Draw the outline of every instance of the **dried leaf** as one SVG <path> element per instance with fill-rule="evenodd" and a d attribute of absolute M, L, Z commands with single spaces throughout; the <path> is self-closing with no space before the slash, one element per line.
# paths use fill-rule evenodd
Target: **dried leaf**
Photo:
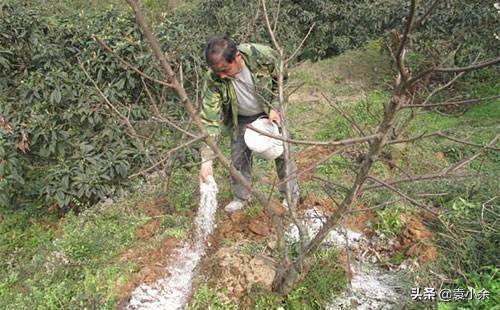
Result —
<path fill-rule="evenodd" d="M 26 153 L 28 150 L 29 152 L 29 143 L 28 138 L 25 132 L 23 131 L 21 131 L 21 132 L 16 143 L 16 149 L 17 149 L 23 153 Z"/>

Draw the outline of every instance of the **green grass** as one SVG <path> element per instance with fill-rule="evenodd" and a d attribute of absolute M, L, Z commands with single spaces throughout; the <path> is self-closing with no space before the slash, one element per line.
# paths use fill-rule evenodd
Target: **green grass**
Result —
<path fill-rule="evenodd" d="M 315 262 L 304 279 L 286 296 L 273 295 L 268 292 L 256 292 L 252 298 L 253 302 L 252 309 L 277 309 L 281 307 L 285 309 L 323 309 L 328 302 L 332 300 L 334 295 L 342 291 L 347 284 L 345 275 L 343 270 L 338 263 L 338 254 L 336 250 L 332 249 L 317 252 L 315 258 Z"/>
<path fill-rule="evenodd" d="M 37 224 L 30 225 L 24 234 L 18 235 L 11 233 L 7 251 L 1 251 L 7 255 L 7 260 L 2 259 L 2 274 L 0 282 L 0 307 L 4 309 L 26 309 L 39 308 L 52 309 L 83 305 L 100 305 L 104 308 L 112 308 L 114 301 L 114 285 L 118 279 L 130 272 L 131 266 L 125 263 L 114 263 L 113 258 L 121 248 L 130 244 L 134 238 L 134 229 L 143 221 L 128 209 L 107 209 L 98 213 L 96 209 L 77 216 L 69 214 L 58 224 L 60 228 L 56 231 L 49 229 L 42 233 Z"/>
<path fill-rule="evenodd" d="M 393 205 L 385 208 L 376 210 L 375 227 L 378 234 L 382 234 L 387 237 L 396 237 L 400 232 L 403 225 L 401 218 L 401 214 L 402 206 L 398 205 Z"/>
<path fill-rule="evenodd" d="M 188 309 L 192 310 L 219 309 L 224 310 L 228 310 L 239 309 L 238 305 L 232 302 L 227 300 L 223 300 L 217 295 L 217 291 L 211 288 L 205 284 L 198 286 L 194 293 Z"/>
<path fill-rule="evenodd" d="M 148 240 L 140 239 L 136 234 L 137 228 L 152 219 L 140 205 L 144 203 L 148 203 L 164 195 L 161 191 L 162 185 L 157 185 L 147 191 L 139 191 L 135 194 L 120 199 L 110 205 L 100 204 L 77 215 L 70 212 L 60 219 L 45 212 L 33 217 L 33 210 L 1 210 L 0 232 L 2 236 L 0 242 L 0 309 L 53 309 L 86 308 L 113 309 L 118 299 L 118 291 L 139 268 L 136 262 L 117 259 L 118 255 L 129 248 L 153 246 L 157 241 L 168 237 L 185 238 L 189 222 L 183 214 L 161 216 L 160 230 Z"/>

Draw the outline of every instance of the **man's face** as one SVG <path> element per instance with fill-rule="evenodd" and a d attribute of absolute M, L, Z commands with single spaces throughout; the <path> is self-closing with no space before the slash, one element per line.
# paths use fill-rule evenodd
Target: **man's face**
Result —
<path fill-rule="evenodd" d="M 241 71 L 241 54 L 238 52 L 235 57 L 235 58 L 232 62 L 228 62 L 224 60 L 222 60 L 212 66 L 211 67 L 211 68 L 215 73 L 219 77 L 224 79 L 233 77 Z"/>

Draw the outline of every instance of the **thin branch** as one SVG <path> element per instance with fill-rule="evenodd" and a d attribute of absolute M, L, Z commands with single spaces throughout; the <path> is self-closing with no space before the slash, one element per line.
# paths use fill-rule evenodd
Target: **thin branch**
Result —
<path fill-rule="evenodd" d="M 80 67 L 83 71 L 84 73 L 94 86 L 99 94 L 110 108 L 113 110 L 127 127 L 130 133 L 136 137 L 139 137 L 134 128 L 127 117 L 120 112 L 109 100 L 101 90 L 98 86 L 97 84 L 92 78 L 81 62 L 80 63 Z"/>
<path fill-rule="evenodd" d="M 395 126 L 392 138 L 397 138 L 403 132 L 416 116 L 416 110 L 411 110 L 410 113 L 407 118 L 406 118 L 400 122 L 398 126 Z M 413 103 L 413 99 L 412 97 L 412 101 Z"/>
<path fill-rule="evenodd" d="M 137 73 L 141 76 L 147 79 L 160 84 L 168 87 L 172 87 L 173 86 L 169 83 L 164 81 L 159 80 L 148 75 L 122 58 L 118 55 L 104 42 L 100 39 L 94 35 L 92 37 L 97 41 L 99 45 L 114 56 L 124 65 L 128 68 Z"/>
<path fill-rule="evenodd" d="M 500 57 L 496 57 L 498 58 L 489 59 L 479 63 L 472 65 L 464 67 L 443 68 L 437 67 L 431 68 L 423 71 L 419 73 L 414 77 L 408 80 L 402 87 L 406 87 L 414 83 L 422 78 L 427 75 L 434 72 L 450 73 L 457 72 L 467 72 L 476 70 L 484 68 L 493 65 L 500 64 Z"/>
<path fill-rule="evenodd" d="M 462 76 L 466 73 L 465 72 L 461 72 L 454 77 L 454 78 L 444 85 L 432 91 L 423 102 L 422 105 L 424 105 L 428 104 L 429 101 L 436 93 L 445 89 L 451 85 Z"/>
<path fill-rule="evenodd" d="M 313 178 L 322 182 L 325 184 L 327 184 L 334 187 L 340 188 L 344 191 L 348 191 L 349 189 L 347 187 L 335 182 L 316 176 Z"/>
<path fill-rule="evenodd" d="M 408 72 L 404 64 L 404 55 L 403 51 L 409 36 L 409 34 L 413 26 L 413 21 L 415 16 L 416 10 L 416 0 L 411 0 L 410 9 L 408 15 L 405 29 L 402 37 L 399 43 L 397 51 L 394 55 L 396 59 L 399 71 L 404 82 L 408 77 Z"/>
<path fill-rule="evenodd" d="M 268 33 L 270 34 L 272 41 L 274 45 L 277 50 L 281 50 L 281 48 L 276 40 L 274 33 L 274 32 L 271 27 L 271 25 L 270 23 L 265 0 L 261 0 L 262 6 L 267 28 L 268 28 Z"/>
<path fill-rule="evenodd" d="M 432 104 L 427 104 L 407 105 L 403 105 L 400 107 L 401 109 L 412 108 L 423 108 L 434 107 L 455 106 L 474 104 L 483 101 L 490 100 L 494 100 L 500 98 L 500 95 L 496 95 L 494 96 L 485 97 L 479 98 L 475 98 L 463 100 L 459 101 L 447 102 Z"/>
<path fill-rule="evenodd" d="M 442 179 L 449 178 L 461 178 L 470 177 L 470 175 L 452 175 L 447 173 L 447 169 L 443 169 L 436 173 L 415 176 L 410 178 L 406 178 L 393 180 L 385 180 L 384 182 L 390 185 L 394 185 L 399 184 L 413 182 L 428 180 Z M 377 189 L 383 186 L 381 185 L 372 185 L 363 187 L 363 191 L 367 191 Z"/>
<path fill-rule="evenodd" d="M 381 157 L 379 159 L 384 162 L 391 167 L 391 166 L 395 168 L 400 171 L 407 177 L 411 178 L 413 176 L 404 169 L 387 158 Z"/>
<path fill-rule="evenodd" d="M 487 145 L 478 144 L 463 140 L 452 137 L 444 134 L 440 132 L 439 132 L 435 134 L 437 135 L 437 136 L 445 138 L 455 142 L 461 143 L 463 144 L 490 150 L 500 151 L 500 148 L 498 148 L 491 146 L 491 143 Z"/>
<path fill-rule="evenodd" d="M 494 197 L 490 199 L 484 203 L 482 204 L 481 215 L 481 225 L 485 226 L 483 225 L 485 224 L 484 217 L 484 211 L 486 207 L 487 204 L 493 201 L 497 198 L 498 198 L 498 196 L 494 196 Z"/>
<path fill-rule="evenodd" d="M 367 211 L 371 210 L 380 209 L 392 204 L 396 203 L 402 200 L 403 200 L 403 198 L 399 198 L 397 199 L 386 201 L 382 203 L 375 206 L 366 208 L 358 209 L 352 209 L 350 212 L 350 213 L 354 213 Z"/>
<path fill-rule="evenodd" d="M 500 57 L 490 59 L 476 64 L 464 67 L 444 68 L 434 68 L 433 71 L 436 72 L 444 72 L 448 73 L 451 72 L 467 72 L 479 69 L 493 65 L 500 64 Z"/>
<path fill-rule="evenodd" d="M 324 191 L 329 197 L 333 202 L 336 205 L 337 209 L 340 208 L 340 205 L 336 199 L 334 198 L 332 193 L 330 193 L 327 183 L 322 183 L 321 186 Z"/>
<path fill-rule="evenodd" d="M 441 0 L 435 0 L 429 7 L 427 10 L 420 19 L 415 22 L 413 27 L 412 30 L 413 30 L 419 27 L 422 23 L 427 17 L 435 8 L 437 5 Z"/>
<path fill-rule="evenodd" d="M 145 89 L 148 96 L 149 100 L 153 107 L 154 112 L 158 115 L 161 115 L 161 113 L 157 104 L 148 88 L 146 83 L 145 82 L 143 78 L 141 78 L 141 81 L 143 85 L 144 89 Z"/>
<path fill-rule="evenodd" d="M 281 6 L 281 0 L 278 0 L 277 8 L 276 13 L 275 17 L 274 15 L 274 20 L 273 33 L 276 33 L 276 31 L 279 19 L 280 12 Z"/>
<path fill-rule="evenodd" d="M 310 34 L 313 28 L 315 27 L 316 23 L 313 23 L 309 29 L 307 33 L 299 45 L 289 58 L 288 57 L 285 61 L 285 63 L 291 62 L 290 61 L 295 58 L 297 54 L 302 47 L 305 42 Z"/>
<path fill-rule="evenodd" d="M 170 150 L 166 152 L 163 158 L 150 167 L 134 174 L 130 175 L 128 178 L 130 179 L 139 175 L 144 174 L 152 170 L 158 166 L 162 164 L 169 159 L 170 155 L 174 152 L 186 147 L 194 143 L 206 138 L 206 136 L 202 135 L 193 139 Z"/>
<path fill-rule="evenodd" d="M 247 128 L 257 132 L 258 133 L 271 138 L 279 140 L 284 142 L 296 144 L 313 145 L 338 146 L 336 145 L 344 146 L 368 142 L 380 138 L 380 134 L 374 134 L 362 137 L 341 140 L 333 141 L 310 141 L 304 140 L 286 139 L 281 136 L 273 135 L 259 129 L 258 129 L 251 125 L 247 125 Z"/>
<path fill-rule="evenodd" d="M 470 162 L 474 160 L 482 154 L 489 147 L 493 146 L 500 137 L 500 133 L 499 135 L 495 136 L 489 144 L 483 147 L 480 151 L 473 155 L 453 165 L 446 170 L 446 173 L 452 172 L 457 170 L 463 167 L 469 163 Z"/>
<path fill-rule="evenodd" d="M 365 136 L 365 132 L 360 128 L 351 115 L 350 115 L 346 112 L 335 102 L 334 102 L 327 97 L 323 92 L 320 92 L 321 95 L 329 104 L 332 107 L 348 121 L 355 128 L 359 135 L 364 136 Z"/>
<path fill-rule="evenodd" d="M 305 85 L 305 82 L 302 82 L 296 86 L 288 92 L 288 97 L 289 97 L 294 93 L 299 90 L 299 89 Z M 290 88 L 290 85 L 289 86 Z"/>
<path fill-rule="evenodd" d="M 435 215 L 439 214 L 430 209 L 425 205 L 419 202 L 405 194 L 400 191 L 391 185 L 373 176 L 368 176 L 367 178 L 372 180 L 391 190 L 405 199 L 411 203 L 422 208 L 431 213 Z"/>
<path fill-rule="evenodd" d="M 338 149 L 337 149 L 324 158 L 314 163 L 308 167 L 297 172 L 297 171 L 292 172 L 292 173 L 279 183 L 277 184 L 279 185 L 283 184 L 289 181 L 294 178 L 297 178 L 302 175 L 312 170 L 322 163 L 328 160 L 334 155 L 342 152 L 347 149 L 347 146 L 345 146 Z"/>
<path fill-rule="evenodd" d="M 184 80 L 183 67 L 181 62 L 179 65 L 179 79 L 180 85 L 183 89 L 184 87 Z"/>
<path fill-rule="evenodd" d="M 259 18 L 260 12 L 260 3 L 257 3 L 257 7 L 255 15 L 250 24 L 246 29 L 245 33 L 242 37 L 242 42 L 244 42 L 248 41 L 248 39 L 251 33 L 255 32 L 255 27 L 256 23 Z"/>
<path fill-rule="evenodd" d="M 387 144 L 395 144 L 411 142 L 417 140 L 431 137 L 436 136 L 444 138 L 449 140 L 467 145 L 481 148 L 489 150 L 500 151 L 500 148 L 494 147 L 488 144 L 489 145 L 478 144 L 468 141 L 463 140 L 444 134 L 440 131 L 439 131 L 427 134 L 424 132 L 415 137 L 406 139 L 394 140 L 388 141 Z"/>
<path fill-rule="evenodd" d="M 152 117 L 152 119 L 157 121 L 166 123 L 170 126 L 189 136 L 193 138 L 197 137 L 196 135 L 188 131 L 177 125 L 172 121 L 162 116 L 158 117 Z"/>

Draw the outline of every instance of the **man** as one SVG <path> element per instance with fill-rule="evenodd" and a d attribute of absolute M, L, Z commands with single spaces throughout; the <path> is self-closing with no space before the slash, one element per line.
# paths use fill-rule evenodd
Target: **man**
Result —
<path fill-rule="evenodd" d="M 252 170 L 252 152 L 246 145 L 243 138 L 247 125 L 262 116 L 267 116 L 271 122 L 280 123 L 281 119 L 277 103 L 272 101 L 277 90 L 276 76 L 277 66 L 277 53 L 270 47 L 258 44 L 242 44 L 238 46 L 226 35 L 218 35 L 209 39 L 205 51 L 205 56 L 207 63 L 210 68 L 204 76 L 202 91 L 201 118 L 210 135 L 216 139 L 220 134 L 222 122 L 232 129 L 231 140 L 231 159 L 234 166 L 250 183 Z M 228 212 L 233 212 L 244 208 L 247 204 L 250 192 L 232 177 L 233 200 L 224 208 Z M 201 181 L 205 182 L 209 176 L 213 174 L 213 165 L 212 161 L 214 154 L 208 146 L 203 145 L 201 151 L 202 162 L 200 172 Z M 285 165 L 284 154 L 275 160 L 278 177 L 282 180 L 287 177 Z M 289 183 L 292 190 L 292 195 L 298 196 L 298 187 L 295 177 Z M 286 184 L 281 184 L 279 189 L 282 196 L 286 197 Z M 297 170 L 293 161 L 290 165 L 290 172 Z"/>

